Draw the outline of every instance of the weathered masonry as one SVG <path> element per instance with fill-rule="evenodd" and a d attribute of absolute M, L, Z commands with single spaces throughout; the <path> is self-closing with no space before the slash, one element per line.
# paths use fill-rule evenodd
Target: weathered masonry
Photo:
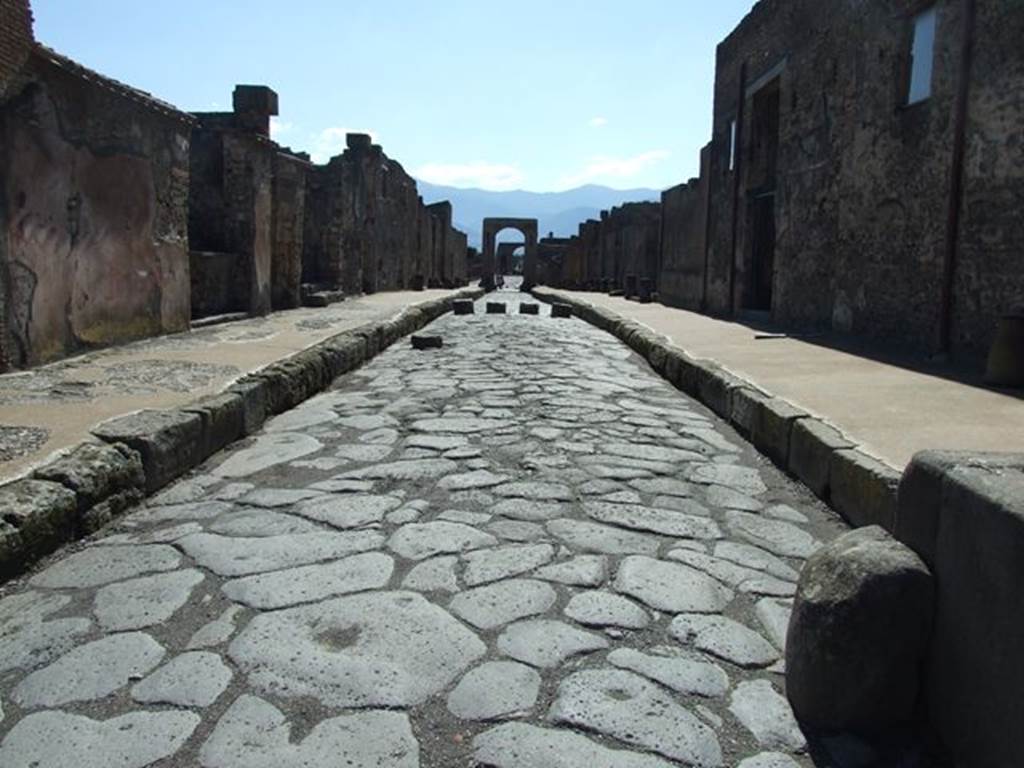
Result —
<path fill-rule="evenodd" d="M 346 151 L 322 166 L 270 139 L 270 118 L 278 112 L 278 94 L 263 85 L 237 85 L 231 112 L 189 114 L 136 89 L 103 76 L 35 42 L 28 0 L 0 0 L 0 371 L 45 363 L 82 350 L 188 329 L 194 320 L 260 314 L 307 304 L 315 306 L 372 291 L 459 286 L 467 281 L 466 236 L 452 227 L 450 204 L 424 206 L 411 177 L 366 136 L 350 134 Z"/>
<path fill-rule="evenodd" d="M 866 4 L 852 0 L 762 0 L 717 48 L 712 140 L 701 154 L 700 177 L 662 193 L 657 266 L 653 269 L 615 237 L 629 216 L 623 208 L 581 225 L 572 245 L 578 254 L 560 270 L 561 285 L 636 293 L 624 282 L 629 274 L 649 278 L 664 303 L 725 315 L 755 312 L 785 326 L 834 330 L 885 339 L 919 350 L 977 358 L 989 349 L 999 318 L 1024 306 L 1024 218 L 1024 153 L 1020 143 L 1024 118 L 1024 15 L 1018 0 L 888 0 Z"/>

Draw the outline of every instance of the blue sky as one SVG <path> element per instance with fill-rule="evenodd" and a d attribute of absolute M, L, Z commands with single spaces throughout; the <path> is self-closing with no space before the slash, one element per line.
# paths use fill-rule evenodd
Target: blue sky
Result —
<path fill-rule="evenodd" d="M 171 4 L 141 0 L 33 0 L 37 39 L 92 68 L 150 92 L 186 110 L 229 109 L 234 83 L 266 84 L 278 91 L 281 113 L 274 123 L 274 138 L 322 161 L 342 150 L 346 130 L 368 131 L 413 175 L 439 184 L 552 192 L 591 182 L 619 188 L 671 186 L 697 173 L 699 149 L 710 135 L 715 46 L 750 9 L 753 0 L 520 0 L 516 3 L 487 0 L 316 0 L 282 3 L 278 0 L 178 0 Z"/>

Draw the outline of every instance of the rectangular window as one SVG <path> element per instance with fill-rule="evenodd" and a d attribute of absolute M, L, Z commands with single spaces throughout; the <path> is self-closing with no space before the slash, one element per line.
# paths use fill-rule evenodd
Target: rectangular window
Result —
<path fill-rule="evenodd" d="M 936 8 L 932 7 L 914 16 L 913 21 L 912 38 L 910 56 L 910 74 L 907 98 L 907 104 L 914 104 L 930 97 L 933 65 L 936 22 Z"/>
<path fill-rule="evenodd" d="M 729 128 L 729 149 L 728 170 L 734 170 L 736 153 L 736 120 L 734 119 L 730 121 Z"/>

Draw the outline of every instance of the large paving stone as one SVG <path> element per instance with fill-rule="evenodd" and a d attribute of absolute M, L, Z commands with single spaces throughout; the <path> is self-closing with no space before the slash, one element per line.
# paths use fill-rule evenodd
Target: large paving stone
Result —
<path fill-rule="evenodd" d="M 509 546 L 479 550 L 465 554 L 463 558 L 465 565 L 462 576 L 464 582 L 469 586 L 475 586 L 527 572 L 547 563 L 554 556 L 554 548 L 549 544 L 534 544 L 530 545 Z"/>
<path fill-rule="evenodd" d="M 566 518 L 549 521 L 546 526 L 550 533 L 574 549 L 613 555 L 630 554 L 656 554 L 660 546 L 660 540 L 654 536 L 588 521 Z"/>
<path fill-rule="evenodd" d="M 746 567 L 756 569 L 782 580 L 795 581 L 799 575 L 797 571 L 780 558 L 760 548 L 742 542 L 722 541 L 715 544 L 714 553 L 715 557 L 727 560 Z"/>
<path fill-rule="evenodd" d="M 373 531 L 350 531 L 333 533 L 295 534 L 262 538 L 228 537 L 203 533 L 184 537 L 177 542 L 198 564 L 222 576 L 234 577 L 298 566 L 336 558 L 381 547 L 383 543 L 383 535 Z"/>
<path fill-rule="evenodd" d="M 409 523 L 400 528 L 388 539 L 388 547 L 399 556 L 411 560 L 420 560 L 440 554 L 455 553 L 497 545 L 498 541 L 494 536 L 464 524 L 444 521 L 432 521 L 425 523 Z"/>
<path fill-rule="evenodd" d="M 536 702 L 541 682 L 540 674 L 530 667 L 516 662 L 504 661 L 491 661 L 469 671 L 449 695 L 447 701 L 449 711 L 459 718 L 471 720 L 492 720 L 512 716 L 529 710 Z"/>
<path fill-rule="evenodd" d="M 222 587 L 224 594 L 233 601 L 256 608 L 267 610 L 322 600 L 329 597 L 385 587 L 389 581 L 394 568 L 393 558 L 380 552 L 369 552 L 351 556 L 334 562 L 310 565 L 255 575 L 228 581 Z"/>
<path fill-rule="evenodd" d="M 608 626 L 632 629 L 642 629 L 650 623 L 650 618 L 647 612 L 635 603 L 626 598 L 606 591 L 595 590 L 578 593 L 572 597 L 564 609 L 565 615 L 581 624 L 601 627 Z"/>
<path fill-rule="evenodd" d="M 135 701 L 147 704 L 168 704 L 181 707 L 205 707 L 213 704 L 231 682 L 233 674 L 217 654 L 206 652 L 189 652 L 176 657 L 131 688 L 131 695 Z"/>
<path fill-rule="evenodd" d="M 608 641 L 599 635 L 575 628 L 563 622 L 547 619 L 528 619 L 516 623 L 505 629 L 498 639 L 497 646 L 501 653 L 533 666 L 545 668 L 556 667 L 567 659 L 579 654 L 602 650 L 608 647 Z"/>
<path fill-rule="evenodd" d="M 726 526 L 735 536 L 780 556 L 805 558 L 812 554 L 819 546 L 819 542 L 807 532 L 788 522 L 770 519 L 758 515 L 736 511 L 730 511 L 726 513 Z"/>
<path fill-rule="evenodd" d="M 229 646 L 230 658 L 247 674 L 250 684 L 260 691 L 288 697 L 311 696 L 330 707 L 402 707 L 415 705 L 442 690 L 486 652 L 486 645 L 445 611 L 414 592 L 375 592 L 344 597 L 256 616 Z"/>
<path fill-rule="evenodd" d="M 608 572 L 607 556 L 601 555 L 580 555 L 567 560 L 551 564 L 538 569 L 533 575 L 536 578 L 574 586 L 597 587 L 604 583 Z"/>
<path fill-rule="evenodd" d="M 603 501 L 588 501 L 583 504 L 584 511 L 588 516 L 600 522 L 643 531 L 648 531 L 668 536 L 701 539 L 714 539 L 721 538 L 722 534 L 717 524 L 709 518 L 690 515 L 673 510 L 653 508 L 638 504 L 618 503 L 611 503 Z"/>
<path fill-rule="evenodd" d="M 456 570 L 458 563 L 458 558 L 454 556 L 440 556 L 420 562 L 409 571 L 402 583 L 402 588 L 425 592 L 439 591 L 444 592 L 458 592 L 458 584 Z"/>
<path fill-rule="evenodd" d="M 621 749 L 612 749 L 571 731 L 542 728 L 524 723 L 507 723 L 481 733 L 473 739 L 474 758 L 478 764 L 495 768 L 579 768 L 586 765 L 595 768 L 672 768 L 668 762 L 650 755 L 640 754 Z"/>
<path fill-rule="evenodd" d="M 769 749 L 784 749 L 790 751 L 801 751 L 806 748 L 807 742 L 796 721 L 789 704 L 783 696 L 777 692 L 769 681 L 765 680 L 739 682 L 732 693 L 729 708 L 732 713 L 755 737 L 761 747 Z M 842 691 L 834 691 L 834 695 L 842 695 Z"/>
<path fill-rule="evenodd" d="M 544 582 L 525 579 L 510 579 L 461 592 L 451 600 L 450 609 L 461 618 L 480 629 L 491 629 L 521 618 L 546 612 L 554 603 L 557 596 L 553 588 Z"/>
<path fill-rule="evenodd" d="M 252 695 L 241 695 L 221 718 L 200 751 L 200 763 L 205 768 L 283 768 L 287 766 L 344 766 L 351 768 L 419 768 L 419 746 L 413 734 L 408 717 L 404 713 L 379 711 L 359 712 L 326 719 L 317 724 L 301 740 L 293 741 L 292 725 L 276 707 Z"/>
<path fill-rule="evenodd" d="M 269 509 L 255 509 L 228 513 L 207 526 L 209 532 L 227 536 L 248 537 L 267 537 L 285 535 L 314 533 L 324 529 L 309 520 Z M 202 532 L 199 530 L 187 532 Z"/>
<path fill-rule="evenodd" d="M 400 506 L 402 501 L 394 496 L 365 494 L 344 494 L 323 496 L 299 502 L 291 509 L 294 513 L 310 519 L 320 521 L 340 529 L 357 528 L 381 522 L 386 514 Z"/>
<path fill-rule="evenodd" d="M 497 486 L 493 491 L 497 496 L 520 498 L 551 502 L 562 501 L 571 501 L 573 497 L 572 490 L 566 485 L 562 483 L 535 481 L 516 481 Z"/>
<path fill-rule="evenodd" d="M 759 634 L 745 625 L 724 616 L 711 616 L 700 614 L 683 614 L 676 617 L 670 625 L 669 632 L 682 643 L 692 643 L 694 647 L 742 667 L 752 668 L 768 666 L 779 659 L 779 652 Z"/>
<path fill-rule="evenodd" d="M 703 573 L 688 567 L 643 556 L 629 556 L 621 562 L 613 584 L 616 591 L 633 596 L 654 609 L 675 613 L 686 611 L 705 612 L 716 612 L 721 610 L 732 600 L 733 592 Z"/>
<path fill-rule="evenodd" d="M 735 491 L 754 496 L 764 493 L 767 489 L 757 469 L 735 465 L 706 463 L 691 467 L 686 474 L 686 478 L 694 483 L 720 485 Z"/>
<path fill-rule="evenodd" d="M 204 580 L 204 574 L 196 569 L 185 569 L 143 577 L 104 586 L 95 595 L 94 612 L 102 628 L 107 631 L 139 629 L 168 621 L 189 599 L 194 588 Z"/>
<path fill-rule="evenodd" d="M 52 614 L 64 608 L 71 601 L 69 596 L 30 591 L 12 594 L 0 601 L 0 674 L 15 669 L 30 669 L 48 662 L 74 647 L 82 637 L 90 631 L 93 622 L 85 618 L 46 619 Z"/>
<path fill-rule="evenodd" d="M 624 670 L 597 669 L 578 672 L 565 679 L 559 686 L 557 696 L 548 713 L 548 720 L 555 723 L 591 730 L 687 764 L 715 768 L 723 765 L 721 749 L 714 731 L 678 703 L 660 687 L 642 677 Z"/>
<path fill-rule="evenodd" d="M 259 435 L 251 445 L 230 452 L 222 463 L 213 469 L 213 473 L 221 477 L 230 478 L 247 477 L 280 464 L 288 462 L 319 451 L 323 446 L 319 440 L 308 435 L 289 432 L 278 432 Z"/>
<path fill-rule="evenodd" d="M 729 686 L 729 677 L 721 668 L 707 660 L 682 656 L 674 649 L 663 647 L 651 649 L 652 653 L 645 653 L 629 648 L 618 648 L 609 653 L 608 660 L 614 666 L 634 672 L 661 684 L 672 690 L 685 695 L 694 694 L 707 697 L 716 697 L 724 695 Z"/>
<path fill-rule="evenodd" d="M 453 461 L 443 458 L 425 458 L 419 459 L 399 460 L 387 463 L 378 464 L 345 473 L 344 477 L 360 479 L 379 479 L 402 480 L 407 481 L 429 479 L 446 475 L 455 471 L 458 465 Z"/>
<path fill-rule="evenodd" d="M 628 485 L 641 492 L 650 494 L 686 497 L 693 495 L 693 485 L 674 478 L 659 477 L 657 478 L 642 478 L 630 481 Z"/>
<path fill-rule="evenodd" d="M 165 652 L 162 646 L 146 634 L 135 632 L 111 635 L 78 647 L 62 656 L 51 664 L 28 675 L 12 691 L 11 698 L 24 708 L 57 707 L 71 702 L 96 700 L 104 697 L 122 687 L 130 680 L 146 674 L 160 662 Z"/>
<path fill-rule="evenodd" d="M 565 514 L 570 510 L 567 504 L 555 502 L 546 502 L 522 498 L 508 498 L 498 502 L 490 507 L 489 511 L 493 514 L 525 521 L 544 521 L 554 519 Z"/>
<path fill-rule="evenodd" d="M 13 768 L 143 768 L 172 755 L 182 746 L 199 724 L 200 718 L 195 713 L 177 711 L 157 712 L 134 712 L 102 721 L 79 715 L 55 711 L 31 713 L 16 724 L 0 745 L 0 765 Z"/>
<path fill-rule="evenodd" d="M 795 593 L 796 587 L 795 583 L 774 578 L 762 572 L 741 566 L 735 563 L 688 549 L 681 548 L 670 551 L 667 555 L 670 559 L 677 561 L 704 572 L 721 582 L 733 588 L 746 592 L 779 596 L 790 596 Z"/>
<path fill-rule="evenodd" d="M 173 547 L 166 545 L 146 546 L 118 546 L 89 548 L 64 557 L 31 578 L 30 582 L 33 586 L 49 588 L 89 588 L 134 577 L 146 573 L 176 569 L 181 562 L 181 556 Z"/>
<path fill-rule="evenodd" d="M 468 417 L 445 417 L 441 418 L 420 419 L 411 425 L 412 431 L 433 433 L 473 434 L 483 432 L 490 432 L 515 425 L 514 421 L 503 419 L 492 419 Z"/>
<path fill-rule="evenodd" d="M 486 488 L 498 485 L 508 480 L 508 475 L 494 473 L 486 469 L 480 469 L 468 472 L 452 474 L 439 481 L 438 487 L 450 491 L 464 490 L 478 488 Z"/>

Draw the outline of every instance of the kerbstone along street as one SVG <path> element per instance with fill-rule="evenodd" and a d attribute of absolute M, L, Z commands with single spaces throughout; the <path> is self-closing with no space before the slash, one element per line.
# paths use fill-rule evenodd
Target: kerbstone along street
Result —
<path fill-rule="evenodd" d="M 509 303 L 505 314 L 446 315 L 424 330 L 443 337 L 443 348 L 418 351 L 405 341 L 212 459 L 94 537 L 52 557 L 0 601 L 1 766 L 359 766 L 635 767 L 808 766 L 807 744 L 786 701 L 783 643 L 798 572 L 807 554 L 846 529 L 835 515 L 750 448 L 706 409 L 674 390 L 622 344 L 580 320 L 518 314 L 519 293 L 501 291 L 486 298 Z"/>

